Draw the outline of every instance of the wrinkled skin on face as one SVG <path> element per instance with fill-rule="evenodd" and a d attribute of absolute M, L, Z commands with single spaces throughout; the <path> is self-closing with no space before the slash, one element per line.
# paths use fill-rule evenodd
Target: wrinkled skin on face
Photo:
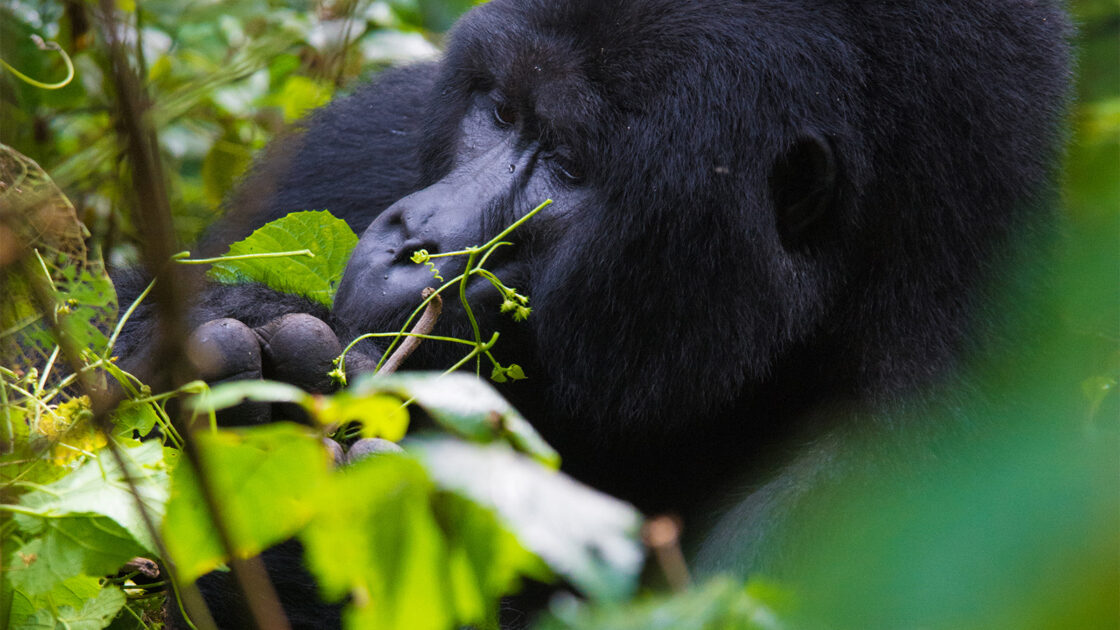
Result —
<path fill-rule="evenodd" d="M 421 249 L 433 255 L 479 246 L 502 229 L 501 219 L 518 219 L 515 209 L 520 202 L 524 213 L 547 198 L 553 202 L 544 215 L 534 219 L 538 232 L 542 223 L 554 227 L 587 196 L 579 187 L 579 176 L 568 171 L 542 143 L 525 132 L 525 126 L 513 108 L 489 94 L 475 94 L 458 130 L 458 145 L 451 170 L 435 183 L 401 199 L 378 216 L 363 233 L 338 290 L 333 315 L 352 332 L 391 329 L 386 313 L 403 314 L 415 308 L 421 290 L 427 286 L 435 288 L 440 284 L 430 267 L 413 262 L 412 255 Z M 493 260 L 506 261 L 498 270 L 500 276 L 526 277 L 529 254 L 523 251 L 515 258 L 499 255 Z M 446 281 L 463 272 L 466 256 L 433 259 L 435 269 Z M 472 299 L 478 299 L 478 290 L 485 292 L 491 285 L 478 281 L 472 285 Z M 519 233 L 511 239 L 525 241 Z"/>

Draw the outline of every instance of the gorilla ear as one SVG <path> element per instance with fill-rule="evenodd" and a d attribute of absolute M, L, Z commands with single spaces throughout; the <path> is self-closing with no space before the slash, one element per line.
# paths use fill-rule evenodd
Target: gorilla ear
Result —
<path fill-rule="evenodd" d="M 838 169 L 831 142 L 815 132 L 800 137 L 787 152 L 775 162 L 768 180 L 780 238 L 787 248 L 802 244 L 827 215 L 837 197 L 838 181 Z"/>

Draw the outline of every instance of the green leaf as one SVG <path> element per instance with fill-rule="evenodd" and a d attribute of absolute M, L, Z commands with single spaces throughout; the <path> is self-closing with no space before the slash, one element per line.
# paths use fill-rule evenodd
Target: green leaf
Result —
<path fill-rule="evenodd" d="M 382 376 L 372 375 L 358 380 L 349 391 L 357 395 L 366 395 L 376 392 L 391 392 L 406 400 L 411 399 L 439 424 L 454 433 L 474 441 L 484 442 L 505 439 L 517 449 L 530 455 L 547 466 L 555 468 L 559 467 L 559 455 L 541 437 L 522 415 L 494 390 L 489 384 L 471 375 L 412 372 Z"/>
<path fill-rule="evenodd" d="M 232 260 L 213 263 L 207 275 L 213 280 L 228 284 L 259 282 L 279 291 L 300 295 L 330 307 L 333 303 L 334 296 L 350 255 L 358 241 L 357 237 L 344 221 L 334 218 L 328 211 L 307 211 L 293 213 L 259 228 L 248 237 L 231 245 L 227 256 L 303 250 L 310 249 L 315 257 L 301 256 Z"/>
<path fill-rule="evenodd" d="M 357 394 L 347 389 L 331 396 L 322 397 L 315 409 L 315 415 L 319 422 L 325 425 L 340 425 L 350 421 L 361 421 L 361 436 L 381 438 L 397 443 L 405 436 L 409 423 L 409 415 L 401 400 L 394 396 L 379 394 Z"/>
<path fill-rule="evenodd" d="M 302 117 L 309 111 L 329 102 L 332 94 L 331 86 L 325 82 L 318 82 L 308 77 L 297 75 L 292 75 L 287 78 L 277 94 L 267 98 L 267 104 L 280 106 L 283 112 L 284 122 L 291 123 Z"/>
<path fill-rule="evenodd" d="M 125 475 L 107 449 L 102 449 L 93 457 L 88 459 L 74 472 L 43 488 L 23 495 L 20 500 L 21 505 L 42 515 L 42 517 L 17 514 L 15 520 L 22 530 L 32 534 L 39 534 L 60 526 L 53 522 L 64 516 L 80 517 L 74 521 L 90 521 L 89 516 L 103 516 L 114 521 L 148 551 L 156 553 L 156 545 L 136 505 Z M 157 442 L 148 442 L 129 448 L 121 448 L 128 474 L 135 484 L 146 509 L 157 524 L 162 516 L 168 495 L 168 474 L 163 461 L 163 447 Z M 103 522 L 95 521 L 92 526 L 116 537 L 115 530 L 110 531 L 103 528 Z"/>
<path fill-rule="evenodd" d="M 142 437 L 147 436 L 152 430 L 158 420 L 158 415 L 155 409 L 155 403 L 149 402 L 136 403 L 125 399 L 112 413 L 112 420 L 114 428 L 114 434 L 130 438 L 135 436 Z"/>
<path fill-rule="evenodd" d="M 516 589 L 519 575 L 547 576 L 547 570 L 502 527 L 492 512 L 453 494 L 438 491 L 416 461 L 405 456 L 386 455 L 367 459 L 336 473 L 324 493 L 321 514 L 301 533 L 309 565 L 328 599 L 352 598 L 345 612 L 347 628 L 437 630 L 469 624 L 496 627 L 498 598 Z"/>
<path fill-rule="evenodd" d="M 219 384 L 191 399 L 190 406 L 195 413 L 203 413 L 210 410 L 216 411 L 235 406 L 247 400 L 259 402 L 285 402 L 297 404 L 310 409 L 312 396 L 303 390 L 293 385 L 276 381 L 258 380 L 244 380 Z"/>
<path fill-rule="evenodd" d="M 50 610 L 40 610 L 21 627 L 27 630 L 100 630 L 108 626 L 126 602 L 125 594 L 117 587 L 108 587 L 101 590 L 97 596 L 86 601 L 80 609 L 69 606 L 61 606 L 56 613 Z"/>
<path fill-rule="evenodd" d="M 237 555 L 248 557 L 291 536 L 316 514 L 328 470 L 328 455 L 317 436 L 305 427 L 288 423 L 277 423 L 265 426 L 234 431 L 200 432 L 195 435 L 207 478 L 220 502 L 221 516 L 229 530 Z M 195 471 L 184 459 L 175 470 L 163 533 L 168 552 L 178 567 L 182 578 L 189 581 L 215 568 L 226 559 L 201 493 Z"/>
<path fill-rule="evenodd" d="M 410 450 L 416 453 L 438 486 L 458 493 L 494 510 L 502 521 L 526 548 L 536 554 L 591 598 L 605 600 L 623 599 L 633 594 L 644 553 L 636 538 L 642 521 L 640 514 L 631 506 L 580 484 L 566 476 L 548 469 L 500 444 L 478 445 L 442 438 L 416 440 L 409 443 Z"/>
<path fill-rule="evenodd" d="M 249 147 L 242 143 L 234 130 L 229 129 L 211 146 L 202 163 L 201 174 L 203 186 L 207 199 L 213 207 L 219 207 L 237 181 L 247 169 L 252 159 L 252 153 Z"/>
<path fill-rule="evenodd" d="M 551 608 L 551 616 L 538 626 L 536 630 L 778 630 L 784 627 L 779 618 L 768 604 L 765 590 L 752 583 L 745 587 L 736 581 L 721 577 L 673 596 L 650 597 L 623 605 L 610 605 L 590 606 L 569 598 L 556 601 Z"/>
<path fill-rule="evenodd" d="M 7 569 L 7 576 L 13 587 L 29 596 L 47 594 L 59 588 L 66 581 L 80 575 L 106 575 L 114 573 L 130 559 L 146 553 L 129 532 L 108 517 L 63 517 L 42 519 L 43 526 L 38 536 L 15 551 L 12 566 Z"/>
<path fill-rule="evenodd" d="M 38 595 L 32 595 L 22 590 L 9 591 L 13 594 L 9 618 L 9 627 L 22 628 L 27 620 L 41 610 L 66 606 L 76 609 L 81 609 L 86 601 L 97 596 L 101 590 L 100 578 L 84 575 L 72 577 L 57 585 L 51 591 Z M 5 627 L 1 622 L 0 627 Z"/>

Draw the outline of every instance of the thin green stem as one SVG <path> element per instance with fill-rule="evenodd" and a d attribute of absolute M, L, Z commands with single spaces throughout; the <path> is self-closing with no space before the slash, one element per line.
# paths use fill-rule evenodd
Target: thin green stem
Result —
<path fill-rule="evenodd" d="M 47 267 L 47 266 L 38 249 L 34 249 L 33 251 L 46 279 L 52 291 L 57 292 L 57 287 Z M 54 313 L 52 313 L 52 318 L 57 315 L 57 306 L 56 304 Z"/>
<path fill-rule="evenodd" d="M 397 333 L 372 333 L 359 336 L 350 342 L 344 349 L 338 359 L 338 367 L 345 374 L 345 358 L 349 351 L 360 341 L 373 337 L 395 337 L 380 357 L 375 369 L 379 370 L 402 338 L 408 336 L 407 332 L 413 321 L 426 307 L 431 300 L 450 286 L 459 285 L 459 297 L 472 328 L 476 352 L 468 356 L 464 361 L 486 350 L 481 340 L 481 334 L 478 323 L 466 298 L 466 285 L 470 276 L 477 273 L 493 283 L 500 290 L 511 291 L 494 274 L 481 268 L 497 248 L 511 243 L 501 240 L 554 201 L 547 199 L 481 246 L 454 251 L 428 255 L 427 259 L 460 255 L 468 255 L 468 260 L 463 273 L 449 281 L 445 282 L 415 308 Z M 480 358 L 475 372 L 480 372 Z M 461 344 L 464 340 L 455 340 Z M 461 361 L 454 369 L 461 366 Z"/>
<path fill-rule="evenodd" d="M 40 395 L 46 385 L 47 380 L 60 351 L 60 346 L 56 345 L 53 350 L 44 368 L 36 387 L 36 393 Z"/>
<path fill-rule="evenodd" d="M 493 246 L 544 208 L 554 203 L 552 199 L 546 199 L 545 201 L 516 221 L 486 243 L 477 249 L 484 250 Z"/>
<path fill-rule="evenodd" d="M 315 254 L 309 249 L 287 251 L 231 255 L 198 259 L 192 259 L 186 258 L 190 255 L 189 251 L 180 252 L 172 256 L 172 260 L 181 264 L 209 264 L 226 261 L 269 258 L 301 256 L 306 256 L 314 258 Z"/>
<path fill-rule="evenodd" d="M 498 247 L 505 245 L 512 245 L 512 243 L 507 241 L 500 241 L 502 242 L 495 243 L 490 249 L 485 252 L 483 256 L 479 261 L 476 268 L 482 268 L 486 263 L 489 257 L 496 251 Z"/>
<path fill-rule="evenodd" d="M 459 283 L 459 297 L 465 313 L 471 326 L 474 339 L 477 346 L 481 347 L 482 343 L 480 329 L 475 316 L 466 297 L 466 288 L 468 280 L 474 269 L 474 265 L 478 255 L 478 249 L 469 254 L 465 269 L 465 273 Z M 476 362 L 476 375 L 480 373 L 480 360 Z"/>
<path fill-rule="evenodd" d="M 450 281 L 445 283 L 436 289 L 416 307 L 406 320 L 399 333 L 391 333 L 396 337 L 383 353 L 374 370 L 379 370 L 383 365 L 397 345 L 411 326 L 414 319 L 422 313 L 430 301 L 445 290 L 452 286 L 464 276 L 461 274 Z M 351 342 L 343 352 L 343 356 L 348 352 L 355 342 Z M 344 367 L 344 359 L 340 361 L 340 367 Z"/>
<path fill-rule="evenodd" d="M 2 410 L 2 421 L 0 421 L 0 454 L 6 454 L 10 452 L 14 449 L 14 427 L 7 392 L 7 386 L 4 378 L 0 378 L 0 410 Z"/>
<path fill-rule="evenodd" d="M 139 295 L 132 302 L 128 308 L 118 321 L 111 334 L 109 339 L 103 356 L 107 358 L 111 356 L 111 352 L 126 323 L 141 303 L 155 286 L 156 281 L 154 278 Z"/>
<path fill-rule="evenodd" d="M 67 53 L 56 42 L 46 42 L 36 35 L 32 35 L 32 39 L 41 50 L 53 50 L 58 52 L 62 57 L 67 69 L 67 74 L 65 78 L 60 81 L 53 83 L 45 83 L 32 78 L 24 74 L 0 58 L 0 64 L 10 72 L 25 82 L 40 89 L 53 90 L 62 88 L 68 85 L 73 79 L 75 75 L 75 68 L 71 59 Z"/>
<path fill-rule="evenodd" d="M 499 333 L 495 332 L 487 343 L 477 345 L 462 359 L 443 372 L 444 375 L 452 373 L 481 353 L 486 352 L 493 347 L 499 337 Z"/>

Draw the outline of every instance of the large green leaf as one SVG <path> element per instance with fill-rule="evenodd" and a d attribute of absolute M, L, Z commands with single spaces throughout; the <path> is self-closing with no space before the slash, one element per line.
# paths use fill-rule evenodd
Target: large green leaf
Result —
<path fill-rule="evenodd" d="M 328 470 L 328 455 L 317 437 L 307 427 L 286 423 L 278 423 L 245 430 L 196 433 L 195 437 L 206 474 L 215 495 L 219 500 L 220 517 L 228 528 L 237 556 L 248 557 L 294 534 L 313 517 L 317 510 Z M 184 580 L 192 580 L 215 568 L 226 559 L 201 492 L 195 470 L 184 459 L 176 469 L 163 530 L 166 545 Z"/>
<path fill-rule="evenodd" d="M 761 584 L 750 584 L 746 586 L 727 578 L 717 578 L 673 596 L 650 597 L 623 605 L 589 606 L 570 599 L 557 601 L 552 608 L 552 616 L 537 626 L 535 630 L 778 630 L 784 626 L 775 612 L 766 602 L 769 588 Z"/>
<path fill-rule="evenodd" d="M 62 606 L 56 611 L 49 609 L 42 609 L 20 626 L 20 630 L 100 630 L 108 626 L 126 602 L 125 594 L 117 587 L 108 587 L 103 589 L 94 597 L 85 601 L 81 608 Z"/>
<path fill-rule="evenodd" d="M 314 256 L 301 255 L 284 257 L 232 260 L 213 263 L 208 273 L 211 279 L 228 284 L 259 282 L 279 291 L 300 295 L 330 307 L 348 259 L 358 240 L 344 221 L 334 218 L 328 211 L 306 211 L 293 213 L 259 228 L 248 237 L 231 245 L 227 256 L 310 250 Z"/>
<path fill-rule="evenodd" d="M 631 506 L 580 484 L 565 475 L 548 469 L 501 444 L 481 445 L 446 439 L 424 439 L 412 442 L 408 447 L 419 456 L 438 486 L 460 493 L 481 505 L 493 509 L 524 546 L 544 559 L 552 569 L 561 574 L 593 599 L 616 600 L 632 596 L 644 555 L 636 538 L 642 521 L 640 514 Z"/>
<path fill-rule="evenodd" d="M 324 502 L 320 515 L 301 533 L 309 564 L 326 596 L 334 601 L 351 596 L 346 612 L 347 627 L 371 630 L 406 628 L 413 630 L 440 630 L 465 624 L 496 628 L 498 598 L 515 590 L 520 574 L 545 578 L 548 571 L 501 526 L 493 513 L 453 494 L 438 491 L 420 465 L 409 457 L 386 455 L 368 459 L 338 473 L 322 497 Z"/>
<path fill-rule="evenodd" d="M 436 373 L 413 372 L 383 376 L 371 375 L 356 382 L 351 388 L 352 395 L 367 395 L 377 392 L 391 392 L 419 406 L 440 425 L 451 432 L 474 441 L 485 442 L 503 439 L 547 466 L 555 469 L 559 464 L 559 454 L 547 444 L 525 418 L 487 383 L 474 376 L 458 373 L 443 375 Z"/>
<path fill-rule="evenodd" d="M 118 539 L 117 530 L 103 527 L 93 519 L 102 516 L 112 520 L 132 536 L 143 548 L 155 553 L 157 547 L 136 504 L 125 473 L 117 464 L 116 460 L 106 449 L 102 449 L 73 472 L 58 481 L 23 495 L 19 505 L 39 515 L 17 514 L 14 519 L 23 531 L 37 535 L 68 526 L 62 521 L 63 516 L 76 522 L 89 521 L 79 526 L 100 529 L 108 536 Z M 120 448 L 127 470 L 147 511 L 157 523 L 162 516 L 168 493 L 168 473 L 164 464 L 162 445 L 157 442 L 148 442 L 129 448 Z"/>
<path fill-rule="evenodd" d="M 39 536 L 30 540 L 15 551 L 12 565 L 6 569 L 6 576 L 14 588 L 29 597 L 47 594 L 58 589 L 69 579 L 83 575 L 100 576 L 114 573 L 129 560 L 145 552 L 130 533 L 108 517 L 67 517 L 43 519 Z"/>
<path fill-rule="evenodd" d="M 0 627 L 23 628 L 25 622 L 39 611 L 52 608 L 59 609 L 65 606 L 79 611 L 87 600 L 95 598 L 101 591 L 100 579 L 95 577 L 79 575 L 67 579 L 48 592 L 34 595 L 20 589 L 8 589 L 9 584 L 4 586 L 12 595 L 7 627 L 0 618 Z M 19 557 L 15 556 L 12 560 L 20 562 Z M 6 567 L 15 566 L 9 563 Z M 10 559 L 5 555 L 5 561 Z"/>

